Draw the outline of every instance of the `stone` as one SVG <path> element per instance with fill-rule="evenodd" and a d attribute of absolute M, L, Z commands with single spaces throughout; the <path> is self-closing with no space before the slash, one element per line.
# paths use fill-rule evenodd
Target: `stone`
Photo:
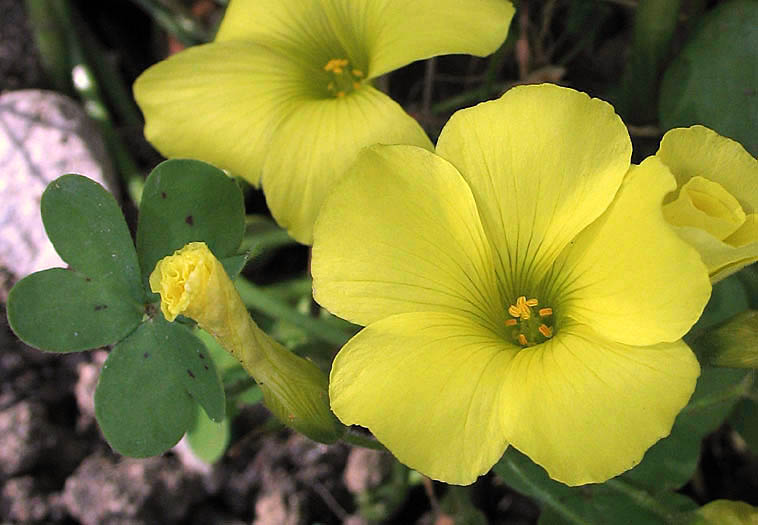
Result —
<path fill-rule="evenodd" d="M 60 259 L 46 236 L 40 214 L 40 201 L 42 193 L 49 183 L 63 174 L 78 173 L 95 180 L 112 192 L 116 187 L 112 165 L 107 154 L 106 148 L 96 124 L 89 119 L 78 103 L 68 97 L 54 92 L 39 90 L 21 90 L 0 94 L 0 220 L 0 274 L 11 274 L 5 280 L 19 279 L 32 272 L 52 267 L 66 267 L 65 263 Z M 4 301 L 8 286 L 12 283 L 0 283 L 0 301 Z"/>
<path fill-rule="evenodd" d="M 57 440 L 57 434 L 47 420 L 47 411 L 44 405 L 36 401 L 23 400 L 1 411 L 0 412 L 0 477 L 9 477 L 28 472 L 39 462 L 45 453 L 55 447 Z"/>

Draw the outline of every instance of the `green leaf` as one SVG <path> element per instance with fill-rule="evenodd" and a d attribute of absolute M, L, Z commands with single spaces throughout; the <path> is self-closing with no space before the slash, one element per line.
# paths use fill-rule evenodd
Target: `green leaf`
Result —
<path fill-rule="evenodd" d="M 102 279 L 92 279 L 74 271 L 54 268 L 29 275 L 14 286 L 8 297 L 7 314 L 10 326 L 20 339 L 31 346 L 47 351 L 66 352 L 86 350 L 116 343 L 125 337 L 140 323 L 143 313 L 143 305 L 132 302 L 118 291 L 111 288 Z"/>
<path fill-rule="evenodd" d="M 659 101 L 659 116 L 662 127 L 667 130 L 676 127 L 703 124 L 722 134 L 740 142 L 754 155 L 758 155 L 758 32 L 758 3 L 753 0 L 733 0 L 720 4 L 704 16 L 680 54 L 671 64 L 664 74 Z"/>
<path fill-rule="evenodd" d="M 236 182 L 222 171 L 204 162 L 185 159 L 173 159 L 161 163 L 151 172 L 144 187 L 137 233 L 137 245 L 144 284 L 158 261 L 191 241 L 203 241 L 219 259 L 235 254 L 242 240 L 245 219 L 242 194 Z"/>
<path fill-rule="evenodd" d="M 41 213 L 46 232 L 61 258 L 80 273 L 93 279 L 97 278 L 133 302 L 142 303 L 145 299 L 141 284 L 138 264 L 133 242 L 122 213 L 114 198 L 96 182 L 79 175 L 64 175 L 48 185 L 41 199 Z"/>
<path fill-rule="evenodd" d="M 236 255 L 220 259 L 220 261 L 230 279 L 235 279 L 243 269 L 248 259 L 248 254 L 244 253 L 242 254 Z"/>
<path fill-rule="evenodd" d="M 196 407 L 193 421 L 187 432 L 187 436 L 188 442 L 193 452 L 198 458 L 207 463 L 214 463 L 222 457 L 228 446 L 230 437 L 230 427 L 229 416 L 220 422 L 213 421 L 198 407 Z"/>
<path fill-rule="evenodd" d="M 621 476 L 621 478 L 655 493 L 667 490 L 676 490 L 685 484 L 692 478 L 698 462 L 701 443 L 704 437 L 718 428 L 728 416 L 732 409 L 748 392 L 753 378 L 745 371 L 704 367 L 692 398 L 686 407 L 678 415 L 670 435 L 657 443 L 649 449 L 639 465 Z"/>
<path fill-rule="evenodd" d="M 159 454 L 176 444 L 194 420 L 194 398 L 204 409 L 211 419 L 220 421 L 224 418 L 225 404 L 224 393 L 212 360 L 206 355 L 204 346 L 183 325 L 166 323 L 159 315 L 143 324 L 129 337 L 114 347 L 103 368 L 95 395 L 96 416 L 106 438 L 113 448 L 121 454 L 136 457 L 144 457 Z"/>
<path fill-rule="evenodd" d="M 544 524 L 593 524 L 622 523 L 669 524 L 682 523 L 681 519 L 682 513 L 692 510 L 698 506 L 688 498 L 674 493 L 655 496 L 620 479 L 614 479 L 602 484 L 577 487 L 569 487 L 551 479 L 544 470 L 511 446 L 500 461 L 495 465 L 494 470 L 513 489 L 537 500 L 543 508 L 539 523 Z"/>

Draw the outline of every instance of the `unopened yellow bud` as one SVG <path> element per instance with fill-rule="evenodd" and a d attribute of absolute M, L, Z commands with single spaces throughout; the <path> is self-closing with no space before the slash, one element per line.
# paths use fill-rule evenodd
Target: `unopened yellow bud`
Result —
<path fill-rule="evenodd" d="M 329 409 L 326 377 L 313 363 L 293 354 L 268 336 L 253 321 L 232 282 L 221 264 L 203 242 L 193 242 L 158 262 L 149 279 L 151 290 L 161 295 L 161 310 L 168 321 L 173 321 L 179 314 L 193 319 L 239 361 L 243 367 L 258 383 L 264 395 L 264 403 L 282 422 L 316 441 L 331 443 L 338 439 L 342 428 Z"/>

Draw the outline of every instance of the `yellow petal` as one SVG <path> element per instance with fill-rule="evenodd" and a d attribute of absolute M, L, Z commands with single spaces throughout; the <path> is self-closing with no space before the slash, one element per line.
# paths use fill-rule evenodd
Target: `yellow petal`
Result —
<path fill-rule="evenodd" d="M 633 166 L 615 200 L 607 212 L 580 234 L 572 245 L 566 249 L 557 262 L 546 295 L 560 298 L 560 304 L 553 305 L 557 315 L 566 315 L 589 325 L 608 340 L 637 345 L 671 342 L 681 338 L 698 319 L 710 295 L 710 285 L 707 272 L 697 252 L 687 243 L 680 239 L 663 218 L 661 203 L 665 195 L 674 188 L 674 179 L 664 165 L 655 157 L 649 157 L 639 167 Z"/>
<path fill-rule="evenodd" d="M 415 0 L 411 2 L 404 0 L 334 0 L 321 2 L 348 42 L 363 42 L 369 58 L 368 74 L 371 79 L 418 60 L 438 55 L 455 53 L 485 56 L 495 51 L 505 40 L 514 11 L 512 3 L 505 0 Z"/>
<path fill-rule="evenodd" d="M 449 314 L 428 312 L 403 314 L 389 317 L 370 325 L 348 342 L 335 359 L 330 378 L 330 395 L 332 410 L 345 423 L 366 426 L 403 463 L 432 478 L 455 484 L 469 484 L 488 471 L 508 446 L 501 429 L 496 402 L 506 366 L 516 348 L 504 344 L 498 336 L 465 318 Z"/>
<path fill-rule="evenodd" d="M 628 168 L 631 154 L 631 143 L 625 126 L 609 104 L 573 90 L 547 84 L 512 88 L 500 99 L 457 112 L 445 126 L 437 144 L 437 152 L 456 166 L 472 188 L 488 236 L 493 243 L 499 256 L 498 273 L 507 296 L 512 298 L 531 293 L 529 283 L 537 282 L 560 252 L 576 235 L 608 207 Z"/>
<path fill-rule="evenodd" d="M 506 436 L 511 444 L 545 469 L 551 477 L 568 485 L 603 482 L 633 467 L 640 462 L 646 450 L 661 438 L 669 434 L 677 414 L 685 406 L 694 390 L 700 367 L 690 349 L 681 341 L 646 347 L 633 347 L 605 340 L 586 326 L 570 322 L 552 339 L 541 345 L 520 351 L 513 359 L 503 379 L 504 383 L 499 403 Z"/>
<path fill-rule="evenodd" d="M 746 218 L 745 222 L 740 229 L 723 241 L 719 240 L 704 230 L 691 227 L 678 227 L 674 228 L 681 238 L 693 246 L 700 254 L 702 259 L 709 271 L 711 282 L 715 283 L 725 278 L 751 263 L 758 261 L 758 214 L 750 214 Z"/>
<path fill-rule="evenodd" d="M 691 177 L 700 176 L 718 183 L 740 202 L 746 213 L 758 213 L 758 161 L 737 142 L 722 136 L 705 127 L 697 125 L 689 128 L 677 128 L 669 131 L 663 136 L 657 155 L 676 177 L 678 187 L 683 186 Z"/>
<path fill-rule="evenodd" d="M 298 241 L 308 244 L 312 243 L 312 231 L 316 216 L 327 194 L 355 159 L 359 150 L 375 143 L 415 145 L 431 149 L 431 143 L 421 127 L 390 98 L 369 86 L 363 86 L 345 97 L 309 101 L 301 105 L 278 129 L 269 149 L 264 168 L 262 183 L 268 205 L 275 219 Z"/>
<path fill-rule="evenodd" d="M 291 112 L 313 87 L 304 76 L 304 69 L 291 63 L 290 57 L 271 49 L 245 42 L 228 42 L 192 47 L 153 66 L 144 72 L 134 84 L 135 97 L 145 117 L 145 136 L 164 156 L 199 158 L 242 177 L 254 184 L 258 184 L 271 133 L 275 130 L 279 121 Z"/>
<path fill-rule="evenodd" d="M 362 62 L 368 77 L 373 78 L 420 59 L 447 53 L 465 53 L 483 56 L 493 52 L 504 42 L 514 11 L 511 2 L 504 0 L 470 0 L 464 3 L 457 0 L 415 0 L 411 2 L 396 0 L 267 0 L 242 2 L 238 0 L 230 4 L 217 35 L 217 41 L 244 39 L 265 43 L 272 42 L 306 50 L 330 49 L 335 58 L 341 58 L 340 53 L 347 53 L 353 61 Z"/>
<path fill-rule="evenodd" d="M 691 226 L 704 230 L 720 240 L 724 239 L 737 231 L 745 221 L 745 214 L 738 201 L 719 184 L 699 176 L 695 176 L 688 181 L 680 188 L 678 196 L 675 200 L 666 204 L 663 208 L 664 216 L 669 223 L 676 226 Z"/>
<path fill-rule="evenodd" d="M 498 293 L 493 268 L 493 256 L 483 232 L 472 194 L 458 172 L 443 159 L 423 149 L 411 146 L 376 146 L 364 150 L 326 202 L 316 224 L 312 264 L 314 296 L 318 302 L 334 313 L 353 322 L 365 325 L 396 313 L 423 311 L 444 311 L 472 317 L 482 323 L 497 326 L 502 322 L 504 309 Z"/>

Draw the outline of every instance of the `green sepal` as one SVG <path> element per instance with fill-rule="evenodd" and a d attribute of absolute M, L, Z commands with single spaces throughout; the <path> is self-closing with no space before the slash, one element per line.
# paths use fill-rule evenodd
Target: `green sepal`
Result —
<path fill-rule="evenodd" d="M 137 245 L 143 281 L 149 293 L 147 280 L 158 260 L 172 253 L 191 241 L 204 241 L 219 260 L 235 254 L 242 241 L 245 220 L 243 197 L 237 182 L 221 170 L 201 161 L 185 159 L 171 159 L 160 164 L 150 173 L 143 190 L 137 233 Z"/>
<path fill-rule="evenodd" d="M 694 340 L 691 344 L 701 360 L 713 366 L 740 368 L 758 368 L 758 310 L 747 310 L 724 322 Z"/>
<path fill-rule="evenodd" d="M 702 124 L 741 143 L 754 155 L 758 155 L 758 136 L 756 132 L 756 116 L 758 112 L 758 98 L 755 94 L 758 78 L 756 74 L 758 58 L 758 4 L 754 0 L 734 0 L 721 3 L 704 15 L 681 52 L 668 68 L 663 77 L 659 101 L 659 119 L 664 130 L 696 124 Z"/>
<path fill-rule="evenodd" d="M 144 302 L 138 263 L 133 242 L 121 210 L 112 195 L 95 182 L 81 175 L 68 174 L 60 177 L 48 185 L 41 198 L 41 215 L 47 234 L 59 255 L 75 270 L 88 277 L 107 282 L 109 287 L 136 303 Z"/>
<path fill-rule="evenodd" d="M 110 283 L 100 279 L 94 279 L 74 271 L 55 268 L 32 274 L 18 282 L 10 292 L 7 305 L 7 315 L 11 329 L 26 344 L 45 351 L 62 352 L 71 352 L 91 349 L 116 343 L 135 329 L 142 319 L 143 305 L 132 302 L 119 291 L 108 287 Z"/>
<path fill-rule="evenodd" d="M 146 457 L 159 454 L 176 444 L 193 423 L 195 401 L 201 405 L 209 417 L 215 421 L 223 421 L 225 410 L 225 395 L 216 370 L 203 344 L 186 328 L 179 324 L 166 322 L 159 315 L 142 324 L 134 333 L 113 348 L 102 370 L 95 395 L 96 417 L 107 440 L 118 453 L 134 457 Z"/>

